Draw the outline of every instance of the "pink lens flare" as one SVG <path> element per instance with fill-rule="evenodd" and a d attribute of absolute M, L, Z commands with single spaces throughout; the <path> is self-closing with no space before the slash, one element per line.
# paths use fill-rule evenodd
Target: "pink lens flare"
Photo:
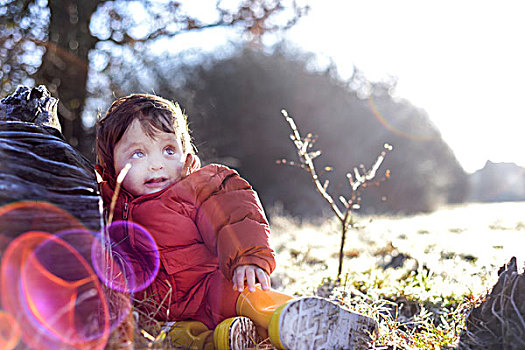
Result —
<path fill-rule="evenodd" d="M 126 221 L 115 221 L 106 230 L 105 239 L 100 241 L 107 242 L 103 245 L 99 243 L 93 245 L 92 250 L 92 262 L 99 277 L 108 287 L 117 291 L 133 293 L 140 291 L 148 287 L 157 275 L 160 267 L 160 262 L 159 251 L 156 242 L 148 231 L 140 225 Z"/>
<path fill-rule="evenodd" d="M 22 201 L 6 204 L 0 208 L 0 257 L 12 240 L 27 232 L 33 231 L 53 233 L 69 229 L 83 229 L 84 227 L 80 221 L 66 211 L 53 204 L 42 201 Z"/>
<path fill-rule="evenodd" d="M 14 238 L 24 233 L 31 231 L 37 231 L 53 233 L 71 229 L 80 229 L 84 227 L 78 219 L 64 210 L 51 203 L 40 201 L 22 201 L 8 204 L 0 207 L 0 232 L 3 236 Z"/>
<path fill-rule="evenodd" d="M 45 331 L 38 327 L 34 327 L 32 323 L 24 311 L 26 308 L 25 304 L 21 299 L 20 276 L 23 263 L 31 253 L 33 249 L 50 236 L 50 234 L 43 232 L 28 232 L 11 242 L 3 254 L 1 268 L 1 276 L 0 285 L 2 292 L 1 298 L 4 309 L 12 315 L 19 325 L 23 325 L 22 330 L 22 338 L 25 343 L 33 348 L 44 349 L 61 348 L 62 342 L 48 336 Z"/>
<path fill-rule="evenodd" d="M 53 236 L 40 244 L 28 258 L 22 271 L 21 279 L 23 293 L 33 316 L 56 337 L 68 344 L 82 344 L 101 337 L 109 331 L 109 310 L 106 299 L 96 275 L 87 262 L 77 250 L 67 242 L 57 236 Z"/>
<path fill-rule="evenodd" d="M 15 348 L 19 342 L 21 337 L 21 330 L 19 325 L 15 318 L 8 313 L 0 309 L 0 349 L 7 350 L 11 350 Z"/>
<path fill-rule="evenodd" d="M 368 96 L 368 103 L 371 111 L 374 116 L 386 129 L 395 134 L 404 138 L 411 139 L 415 141 L 425 141 L 434 140 L 440 137 L 432 131 L 428 130 L 422 130 L 423 133 L 414 132 L 413 127 L 405 125 L 396 125 L 402 123 L 398 122 L 394 122 L 389 120 L 388 116 L 382 114 L 379 107 L 374 100 L 373 95 Z"/>
<path fill-rule="evenodd" d="M 90 264 L 90 268 L 94 269 L 92 261 L 92 250 L 94 245 L 101 245 L 96 233 L 86 230 L 71 230 L 58 233 L 57 236 L 70 245 Z M 109 310 L 110 331 L 114 330 L 130 312 L 132 303 L 130 294 L 113 290 L 102 284 L 102 290 L 105 296 Z M 70 269 L 62 266 L 63 264 L 56 265 L 61 258 L 60 256 L 55 257 L 49 251 L 41 254 L 40 260 L 50 266 L 54 266 L 54 272 L 62 276 L 62 278 L 69 279 L 71 274 Z M 118 275 L 124 275 L 118 266 L 114 266 L 113 272 Z"/>
<path fill-rule="evenodd" d="M 2 303 L 4 307 L 22 327 L 22 340 L 33 349 L 53 349 L 76 348 L 99 350 L 104 348 L 109 337 L 109 309 L 99 281 L 87 262 L 71 245 L 58 237 L 45 232 L 32 231 L 24 234 L 13 240 L 2 257 L 1 274 Z M 49 264 L 53 257 L 61 259 L 59 263 Z M 46 254 L 51 254 L 52 258 L 48 258 Z M 92 326 L 97 326 L 97 330 Z"/>

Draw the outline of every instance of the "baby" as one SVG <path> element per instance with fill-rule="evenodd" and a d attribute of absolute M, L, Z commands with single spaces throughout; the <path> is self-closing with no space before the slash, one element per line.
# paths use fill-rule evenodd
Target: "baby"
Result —
<path fill-rule="evenodd" d="M 182 346 L 206 349 L 227 349 L 253 347 L 259 335 L 268 336 L 274 346 L 293 349 L 310 348 L 352 348 L 375 330 L 375 321 L 351 312 L 321 298 L 295 299 L 271 289 L 270 276 L 275 267 L 275 254 L 269 243 L 269 225 L 257 195 L 250 185 L 235 171 L 224 166 L 214 164 L 200 167 L 200 161 L 194 153 L 186 117 L 177 105 L 158 96 L 143 94 L 134 94 L 116 100 L 105 115 L 97 123 L 97 146 L 98 168 L 102 173 L 101 192 L 107 217 L 117 186 L 117 177 L 124 169 L 129 170 L 124 178 L 111 214 L 114 220 L 124 220 L 141 226 L 149 232 L 157 244 L 160 257 L 160 268 L 153 282 L 142 291 L 138 298 L 152 298 L 156 304 L 147 311 L 161 321 L 171 321 L 169 335 Z M 130 229 L 121 237 L 132 245 L 140 246 L 139 230 Z"/>

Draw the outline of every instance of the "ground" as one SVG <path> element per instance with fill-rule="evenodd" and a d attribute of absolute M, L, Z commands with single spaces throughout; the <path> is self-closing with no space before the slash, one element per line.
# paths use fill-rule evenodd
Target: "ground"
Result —
<path fill-rule="evenodd" d="M 278 267 L 272 276 L 273 287 L 290 294 L 299 295 L 320 295 L 328 297 L 375 317 L 381 322 L 380 339 L 383 344 L 395 344 L 403 348 L 424 348 L 430 345 L 451 346 L 457 341 L 465 316 L 473 305 L 479 304 L 489 289 L 496 283 L 498 268 L 509 261 L 512 256 L 518 257 L 518 269 L 522 271 L 524 255 L 522 248 L 525 244 L 525 202 L 510 202 L 508 203 L 474 204 L 444 207 L 432 213 L 407 216 L 356 216 L 357 227 L 349 233 L 345 246 L 345 256 L 341 283 L 333 283 L 337 273 L 340 238 L 338 222 L 334 220 L 299 221 L 272 213 L 272 240 L 277 253 Z"/>

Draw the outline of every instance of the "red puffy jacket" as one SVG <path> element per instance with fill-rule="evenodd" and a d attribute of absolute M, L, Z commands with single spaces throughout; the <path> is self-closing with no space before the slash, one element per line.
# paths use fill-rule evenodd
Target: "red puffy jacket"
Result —
<path fill-rule="evenodd" d="M 162 320 L 177 320 L 192 319 L 202 321 L 211 328 L 224 318 L 234 316 L 238 292 L 233 291 L 231 280 L 234 269 L 240 265 L 251 264 L 256 265 L 271 274 L 275 267 L 275 254 L 269 243 L 269 225 L 257 195 L 250 185 L 233 170 L 221 165 L 209 165 L 197 170 L 162 191 L 135 198 L 121 188 L 115 207 L 113 221 L 128 220 L 145 227 L 156 241 L 160 254 L 161 265 L 159 273 L 151 285 L 138 295 L 136 299 L 153 301 L 153 305 L 145 301 L 142 306 L 150 311 L 160 308 L 155 317 Z M 114 190 L 114 180 L 100 183 L 106 211 L 109 207 Z M 131 245 L 139 245 L 140 237 L 136 237 L 134 230 L 127 232 Z"/>

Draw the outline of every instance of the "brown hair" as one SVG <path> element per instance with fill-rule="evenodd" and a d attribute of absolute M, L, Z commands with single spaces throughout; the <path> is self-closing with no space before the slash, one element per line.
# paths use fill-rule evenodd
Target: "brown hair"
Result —
<path fill-rule="evenodd" d="M 187 116 L 183 114 L 179 105 L 158 96 L 146 94 L 133 94 L 128 96 L 122 97 L 113 102 L 106 114 L 97 121 L 96 149 L 98 162 L 106 175 L 115 176 L 113 151 L 114 153 L 114 148 L 133 121 L 137 119 L 148 136 L 153 138 L 159 131 L 175 134 L 181 140 L 183 153 L 194 153 L 187 121 Z"/>

